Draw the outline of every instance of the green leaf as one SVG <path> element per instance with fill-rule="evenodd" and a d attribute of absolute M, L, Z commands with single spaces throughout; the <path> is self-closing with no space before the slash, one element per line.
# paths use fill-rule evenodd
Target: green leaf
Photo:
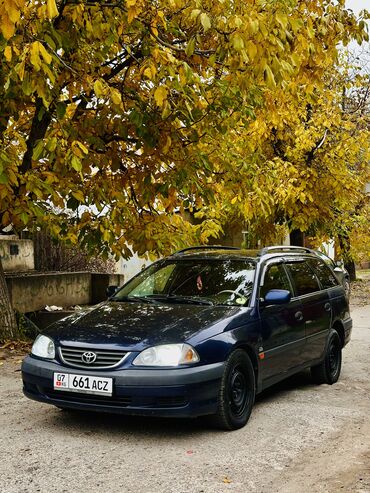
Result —
<path fill-rule="evenodd" d="M 276 87 L 276 83 L 274 75 L 271 69 L 268 65 L 266 65 L 264 71 L 264 79 L 267 86 L 268 87 L 272 89 Z"/>
<path fill-rule="evenodd" d="M 185 52 L 187 56 L 189 56 L 193 55 L 195 48 L 195 43 L 196 41 L 194 37 L 188 42 Z"/>
<path fill-rule="evenodd" d="M 81 192 L 83 191 L 78 190 L 73 192 L 72 191 L 72 195 L 80 202 L 83 203 L 85 202 L 85 198 L 83 193 Z"/>
<path fill-rule="evenodd" d="M 82 164 L 80 159 L 75 155 L 73 155 L 71 159 L 71 164 L 72 168 L 79 172 L 82 170 Z"/>
<path fill-rule="evenodd" d="M 51 137 L 53 138 L 48 139 L 46 143 L 46 148 L 49 152 L 53 152 L 56 148 L 57 144 L 57 138 L 55 137 Z"/>
<path fill-rule="evenodd" d="M 30 219 L 28 214 L 24 212 L 23 211 L 20 215 L 20 219 L 21 219 L 24 225 L 27 225 L 28 221 L 29 223 L 29 219 Z"/>
<path fill-rule="evenodd" d="M 49 46 L 54 50 L 56 50 L 56 46 L 54 40 L 47 34 L 46 33 L 44 37 L 46 44 L 47 42 Z"/>
<path fill-rule="evenodd" d="M 206 31 L 210 29 L 211 27 L 211 22 L 209 17 L 204 11 L 200 16 L 201 23 L 203 27 L 204 31 Z"/>
<path fill-rule="evenodd" d="M 33 86 L 30 78 L 28 73 L 26 73 L 23 80 L 22 84 L 22 88 L 23 92 L 26 96 L 30 96 L 32 94 L 33 90 Z"/>
<path fill-rule="evenodd" d="M 56 112 L 58 120 L 62 120 L 66 112 L 67 106 L 66 104 L 62 102 L 58 102 L 56 105 Z"/>
<path fill-rule="evenodd" d="M 193 9 L 190 16 L 191 19 L 195 19 L 201 12 L 201 10 L 199 9 Z"/>
<path fill-rule="evenodd" d="M 34 148 L 32 158 L 34 161 L 38 161 L 42 154 L 44 147 L 44 143 L 42 139 L 38 141 L 38 142 Z"/>

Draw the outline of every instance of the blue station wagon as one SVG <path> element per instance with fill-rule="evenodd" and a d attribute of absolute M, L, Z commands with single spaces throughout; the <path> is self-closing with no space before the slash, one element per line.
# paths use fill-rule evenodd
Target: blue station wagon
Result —
<path fill-rule="evenodd" d="M 350 339 L 352 325 L 346 296 L 332 269 L 312 250 L 298 247 L 275 246 L 256 251 L 242 250 L 230 247 L 192 247 L 155 262 L 113 293 L 109 299 L 89 311 L 77 314 L 55 323 L 36 338 L 30 355 L 25 358 L 22 365 L 24 393 L 27 397 L 65 409 L 77 409 L 134 415 L 188 417 L 210 415 L 217 426 L 227 430 L 238 429 L 247 423 L 257 393 L 297 372 L 310 368 L 315 383 L 334 384 L 340 376 L 342 349 Z"/>

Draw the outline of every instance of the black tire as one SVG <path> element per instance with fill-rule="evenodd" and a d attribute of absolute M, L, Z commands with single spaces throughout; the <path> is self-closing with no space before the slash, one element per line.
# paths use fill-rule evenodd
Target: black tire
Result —
<path fill-rule="evenodd" d="M 314 382 L 318 384 L 323 384 L 325 383 L 331 385 L 337 382 L 340 376 L 342 359 L 342 344 L 338 333 L 334 330 L 332 330 L 329 335 L 324 361 L 318 365 L 311 368 L 311 374 Z"/>
<path fill-rule="evenodd" d="M 255 399 L 256 387 L 254 369 L 249 357 L 244 350 L 238 349 L 233 352 L 229 357 L 226 362 L 218 397 L 218 408 L 217 412 L 212 418 L 214 424 L 219 428 L 226 430 L 234 430 L 245 426 L 250 416 Z"/>

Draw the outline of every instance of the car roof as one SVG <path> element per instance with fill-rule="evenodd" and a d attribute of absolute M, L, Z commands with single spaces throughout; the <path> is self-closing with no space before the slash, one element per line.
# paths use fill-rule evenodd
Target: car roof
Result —
<path fill-rule="evenodd" d="M 178 259 L 202 258 L 237 259 L 250 259 L 256 261 L 265 260 L 269 258 L 283 257 L 290 256 L 288 257 L 300 258 L 310 256 L 317 256 L 317 253 L 313 250 L 304 247 L 286 246 L 283 245 L 279 246 L 265 247 L 261 249 L 241 249 L 234 247 L 217 246 L 211 245 L 209 246 L 201 246 L 189 247 L 175 253 L 170 257 Z"/>

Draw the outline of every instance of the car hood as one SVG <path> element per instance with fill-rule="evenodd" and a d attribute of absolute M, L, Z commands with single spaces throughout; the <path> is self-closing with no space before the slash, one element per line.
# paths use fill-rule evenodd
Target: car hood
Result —
<path fill-rule="evenodd" d="M 44 333 L 52 338 L 57 344 L 68 345 L 81 345 L 97 347 L 121 348 L 133 351 L 140 351 L 147 347 L 160 344 L 183 342 L 195 337 L 198 342 L 203 339 L 240 325 L 240 316 L 250 310 L 246 308 L 223 306 L 213 306 L 178 304 L 153 304 L 126 302 L 105 302 L 91 311 L 80 313 L 59 321 L 51 326 Z M 204 331 L 204 337 L 199 333 Z"/>

